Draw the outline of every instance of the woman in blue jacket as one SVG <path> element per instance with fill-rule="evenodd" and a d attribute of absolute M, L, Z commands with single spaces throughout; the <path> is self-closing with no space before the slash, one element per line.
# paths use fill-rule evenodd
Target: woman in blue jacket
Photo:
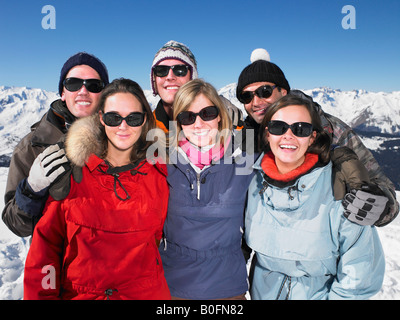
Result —
<path fill-rule="evenodd" d="M 294 97 L 286 96 L 269 108 L 261 125 L 260 141 L 264 152 L 254 166 L 257 172 L 249 187 L 245 226 L 245 236 L 247 244 L 255 251 L 255 262 L 251 293 L 252 299 L 366 299 L 378 292 L 382 285 L 384 273 L 384 255 L 375 227 L 358 225 L 347 220 L 343 215 L 343 207 L 340 201 L 335 201 L 332 190 L 332 166 L 329 160 L 330 140 L 323 131 L 318 117 L 307 101 Z"/>
<path fill-rule="evenodd" d="M 173 103 L 174 119 L 177 123 L 175 132 L 171 131 L 167 181 L 170 187 L 170 192 L 167 217 L 164 226 L 164 239 L 160 247 L 160 252 L 168 285 L 173 299 L 244 299 L 248 288 L 246 264 L 241 248 L 243 229 L 246 192 L 253 175 L 252 165 L 254 161 L 253 157 L 247 159 L 240 149 L 234 147 L 230 118 L 215 89 L 209 84 L 196 78 L 180 88 Z"/>

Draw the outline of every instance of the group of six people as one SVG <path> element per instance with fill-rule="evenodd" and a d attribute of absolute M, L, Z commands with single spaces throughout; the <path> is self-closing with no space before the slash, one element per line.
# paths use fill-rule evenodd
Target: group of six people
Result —
<path fill-rule="evenodd" d="M 198 78 L 196 59 L 188 47 L 176 41 L 168 41 L 155 55 L 151 69 L 151 86 L 153 93 L 161 98 L 153 112 L 140 86 L 132 80 L 120 78 L 109 83 L 107 68 L 97 57 L 82 51 L 66 61 L 61 71 L 59 83 L 60 99 L 53 102 L 49 110 L 16 147 L 11 160 L 2 217 L 6 225 L 18 236 L 32 236 L 24 273 L 24 299 L 245 299 L 249 290 L 251 299 L 366 299 L 377 293 L 382 285 L 385 265 L 383 252 L 376 228 L 390 223 L 399 211 L 392 182 L 387 178 L 369 151 L 350 127 L 340 120 L 323 112 L 320 106 L 299 90 L 292 90 L 282 70 L 260 50 L 239 76 L 236 94 L 248 114 L 244 122 L 239 110 L 209 83 Z M 151 149 L 155 139 L 161 148 Z"/>

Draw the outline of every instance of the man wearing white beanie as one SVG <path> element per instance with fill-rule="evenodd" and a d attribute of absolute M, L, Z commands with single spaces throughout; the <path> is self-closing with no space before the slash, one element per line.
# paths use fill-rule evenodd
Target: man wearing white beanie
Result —
<path fill-rule="evenodd" d="M 166 43 L 163 47 L 158 50 L 153 60 L 151 71 L 151 85 L 154 96 L 159 95 L 161 99 L 153 113 L 155 117 L 158 126 L 166 132 L 169 132 L 169 121 L 172 120 L 173 112 L 172 106 L 177 92 L 181 86 L 191 80 L 198 78 L 197 67 L 197 63 L 193 54 L 187 46 L 181 43 L 171 40 Z"/>
<path fill-rule="evenodd" d="M 171 40 L 158 50 L 153 60 L 151 71 L 151 86 L 154 96 L 159 95 L 161 99 L 153 113 L 156 120 L 156 125 L 166 133 L 169 133 L 169 123 L 173 118 L 173 104 L 176 94 L 180 87 L 191 80 L 198 78 L 197 63 L 193 54 L 187 46 L 177 41 Z M 234 129 L 240 130 L 243 125 L 243 116 L 240 110 L 227 99 L 221 95 L 220 97 L 228 111 L 232 121 Z"/>

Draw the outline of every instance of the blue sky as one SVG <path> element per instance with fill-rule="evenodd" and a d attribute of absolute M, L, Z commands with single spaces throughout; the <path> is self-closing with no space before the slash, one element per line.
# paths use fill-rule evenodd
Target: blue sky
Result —
<path fill-rule="evenodd" d="M 111 79 L 125 77 L 135 80 L 145 89 L 150 89 L 150 68 L 155 53 L 167 41 L 174 40 L 184 43 L 193 51 L 198 63 L 199 76 L 212 84 L 218 89 L 237 80 L 242 69 L 250 63 L 250 53 L 257 48 L 268 49 L 272 61 L 282 68 L 292 88 L 308 89 L 324 86 L 343 90 L 362 89 L 372 91 L 400 91 L 400 0 L 246 0 L 196 0 L 130 0 L 42 1 L 0 0 L 0 85 L 13 86 L 25 86 L 57 91 L 60 69 L 69 56 L 79 51 L 85 51 L 95 54 L 107 65 Z M 47 15 L 41 11 L 46 4 L 55 7 L 56 29 L 42 29 L 42 19 Z M 355 7 L 356 29 L 346 29 L 342 28 L 342 19 L 348 15 L 341 10 L 346 4 Z"/>

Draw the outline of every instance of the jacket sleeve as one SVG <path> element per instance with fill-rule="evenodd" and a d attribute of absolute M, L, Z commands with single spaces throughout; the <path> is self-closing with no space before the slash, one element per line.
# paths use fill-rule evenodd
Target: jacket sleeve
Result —
<path fill-rule="evenodd" d="M 384 254 L 376 228 L 372 226 L 361 226 L 351 222 L 341 216 L 339 232 L 339 250 L 340 254 L 337 269 L 337 274 L 329 293 L 329 299 L 367 299 L 371 297 L 379 291 L 382 285 L 384 276 L 385 266 Z"/>
<path fill-rule="evenodd" d="M 25 237 L 32 235 L 34 225 L 38 217 L 34 217 L 21 208 L 19 206 L 16 200 L 16 194 L 18 186 L 22 181 L 24 179 L 28 177 L 30 169 L 39 149 L 37 150 L 32 147 L 30 143 L 30 136 L 27 136 L 18 144 L 13 153 L 10 164 L 4 199 L 4 203 L 5 205 L 2 214 L 2 218 L 7 227 L 18 236 Z M 43 199 L 45 203 L 47 198 Z"/>
<path fill-rule="evenodd" d="M 66 228 L 65 223 L 65 215 L 62 209 L 62 202 L 53 200 L 50 196 L 43 213 L 45 213 L 36 226 L 32 239 L 32 242 L 26 259 L 24 275 L 24 300 L 58 299 L 60 294 L 60 279 L 63 256 L 63 252 L 65 233 Z"/>

